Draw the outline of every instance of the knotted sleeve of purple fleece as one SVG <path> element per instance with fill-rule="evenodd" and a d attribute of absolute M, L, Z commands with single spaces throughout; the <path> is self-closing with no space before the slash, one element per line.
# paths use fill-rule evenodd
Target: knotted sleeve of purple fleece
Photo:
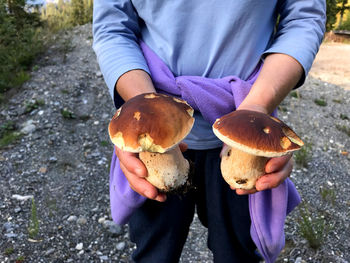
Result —
<path fill-rule="evenodd" d="M 193 76 L 188 76 L 174 77 L 172 73 L 156 54 L 143 43 L 140 43 L 141 47 L 149 67 L 154 84 L 158 92 L 162 92 L 176 97 L 180 97 L 184 99 L 194 108 L 200 111 L 204 118 L 212 124 L 219 117 L 236 109 L 241 103 L 249 92 L 252 85 L 256 79 L 259 73 L 259 67 L 246 82 L 236 77 L 228 77 L 220 79 L 211 79 Z M 278 256 L 284 245 L 284 225 L 287 214 L 300 203 L 300 197 L 293 184 L 288 178 L 282 184 L 275 188 L 249 195 L 249 203 L 250 215 L 252 223 L 250 232 L 253 240 L 267 263 L 274 262 Z M 135 209 L 143 204 L 145 198 L 139 195 L 131 189 L 119 166 L 119 162 L 113 153 L 110 177 L 111 210 L 114 221 L 120 224 L 127 222 L 132 213 Z"/>
<path fill-rule="evenodd" d="M 130 185 L 122 171 L 120 167 L 120 164 L 114 150 L 112 157 L 110 171 L 110 183 L 109 181 L 111 215 L 114 222 L 118 224 L 124 224 L 128 222 L 130 217 L 134 211 L 136 209 L 142 205 L 145 202 L 146 198 L 140 195 L 131 189 Z"/>

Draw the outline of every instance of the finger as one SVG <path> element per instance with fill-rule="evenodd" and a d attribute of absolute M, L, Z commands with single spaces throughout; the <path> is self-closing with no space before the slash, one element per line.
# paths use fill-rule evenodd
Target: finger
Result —
<path fill-rule="evenodd" d="M 229 147 L 229 146 L 224 143 L 222 147 L 222 149 L 220 153 L 220 157 L 221 159 L 223 155 L 225 155 Z"/>
<path fill-rule="evenodd" d="M 239 195 L 244 195 L 256 193 L 258 191 L 255 189 L 246 190 L 244 189 L 236 189 L 236 194 Z"/>
<path fill-rule="evenodd" d="M 280 157 L 272 158 L 266 163 L 265 170 L 266 173 L 272 173 L 280 170 L 288 163 L 292 156 L 292 154 L 288 154 Z"/>
<path fill-rule="evenodd" d="M 188 145 L 186 143 L 182 142 L 179 144 L 179 147 L 181 151 L 181 152 L 185 152 L 188 148 Z"/>
<path fill-rule="evenodd" d="M 121 164 L 123 164 L 125 170 L 126 170 L 139 176 L 140 177 L 146 177 L 147 175 L 147 170 L 142 161 L 138 158 L 136 153 L 132 153 L 123 151 L 117 147 L 115 147 L 116 151 L 116 155 L 117 155 Z"/>
<path fill-rule="evenodd" d="M 256 188 L 259 192 L 260 191 L 277 187 L 278 186 L 291 174 L 293 167 L 293 162 L 291 158 L 284 167 L 280 170 L 272 173 L 266 174 L 259 178 L 256 183 Z"/>
<path fill-rule="evenodd" d="M 130 186 L 134 191 L 147 198 L 163 202 L 164 201 L 166 200 L 166 195 L 162 193 L 158 193 L 158 191 L 156 187 L 155 187 L 151 184 L 145 179 L 138 176 L 128 171 L 125 166 L 121 163 L 120 165 L 123 172 L 128 181 Z"/>

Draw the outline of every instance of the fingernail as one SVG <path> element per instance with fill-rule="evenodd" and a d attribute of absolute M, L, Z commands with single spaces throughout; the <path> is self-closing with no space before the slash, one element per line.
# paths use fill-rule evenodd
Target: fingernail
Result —
<path fill-rule="evenodd" d="M 138 176 L 142 176 L 143 174 L 141 173 L 143 173 L 142 169 L 138 168 L 137 169 L 136 167 L 135 172 Z"/>
<path fill-rule="evenodd" d="M 144 196 L 148 197 L 146 198 L 151 198 L 151 192 L 147 190 L 144 192 Z"/>

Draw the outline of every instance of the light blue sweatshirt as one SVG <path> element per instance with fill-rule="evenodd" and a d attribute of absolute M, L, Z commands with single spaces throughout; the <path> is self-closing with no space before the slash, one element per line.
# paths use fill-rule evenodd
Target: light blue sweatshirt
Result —
<path fill-rule="evenodd" d="M 138 44 L 138 40 L 142 39 L 166 64 L 175 76 L 190 75 L 217 78 L 234 75 L 246 80 L 266 53 L 283 53 L 294 57 L 303 67 L 305 77 L 311 66 L 323 37 L 325 26 L 325 0 L 288 0 L 284 1 L 268 0 L 200 0 L 175 1 L 157 0 L 94 0 L 94 6 L 93 32 L 94 38 L 93 47 L 96 53 L 100 67 L 112 97 L 116 100 L 115 84 L 122 74 L 133 69 L 140 69 L 150 72 Z M 185 140 L 191 149 L 205 149 L 217 147 L 222 144 L 211 131 L 211 127 L 197 111 L 195 115 L 196 121 L 191 133 Z M 279 14 L 279 20 L 278 29 L 274 28 Z"/>

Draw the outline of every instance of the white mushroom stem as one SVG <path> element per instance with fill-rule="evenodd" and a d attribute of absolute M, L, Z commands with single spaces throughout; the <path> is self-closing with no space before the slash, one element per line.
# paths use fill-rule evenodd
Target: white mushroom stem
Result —
<path fill-rule="evenodd" d="M 177 188 L 183 185 L 187 182 L 188 178 L 189 169 L 189 165 L 188 161 L 184 158 L 180 149 L 178 145 L 176 147 L 164 153 L 142 152 L 139 155 L 139 157 L 145 165 L 149 174 L 146 178 L 150 183 L 159 189 L 163 191 L 169 191 L 173 189 Z"/>
<path fill-rule="evenodd" d="M 252 155 L 237 149 L 233 147 L 227 147 L 227 149 L 222 153 L 221 168 L 222 175 L 225 181 L 231 186 L 236 189 L 251 189 L 255 188 L 255 184 L 257 179 L 262 176 L 265 172 L 265 166 L 269 158 L 260 156 Z"/>

